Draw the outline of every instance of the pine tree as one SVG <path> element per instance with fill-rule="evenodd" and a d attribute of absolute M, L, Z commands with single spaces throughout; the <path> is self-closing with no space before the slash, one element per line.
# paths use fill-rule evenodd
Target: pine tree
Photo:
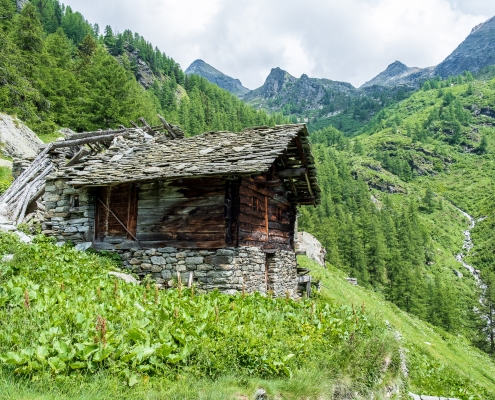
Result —
<path fill-rule="evenodd" d="M 14 3 L 10 0 L 0 0 L 0 31 L 5 33 L 9 31 L 12 27 L 12 21 L 16 12 L 16 7 Z"/>
<path fill-rule="evenodd" d="M 430 186 L 428 185 L 424 196 L 422 199 L 423 206 L 427 213 L 432 213 L 435 209 L 436 207 L 436 203 L 434 199 L 434 194 Z"/>

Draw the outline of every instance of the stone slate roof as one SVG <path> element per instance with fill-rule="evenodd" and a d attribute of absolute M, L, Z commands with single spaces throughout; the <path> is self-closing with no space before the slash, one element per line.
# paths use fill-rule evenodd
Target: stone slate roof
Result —
<path fill-rule="evenodd" d="M 120 183 L 159 180 L 236 175 L 241 176 L 261 174 L 268 171 L 277 158 L 282 158 L 290 165 L 289 169 L 298 169 L 305 168 L 306 172 L 303 178 L 288 177 L 291 185 L 297 183 L 300 187 L 301 194 L 314 197 L 318 202 L 320 190 L 317 183 L 315 167 L 308 140 L 308 132 L 305 124 L 278 125 L 272 128 L 264 127 L 248 128 L 239 133 L 225 132 L 208 132 L 193 137 L 173 140 L 151 137 L 128 140 L 122 137 L 115 139 L 107 151 L 87 157 L 78 164 L 68 167 L 62 167 L 48 179 L 67 179 L 69 184 L 75 186 L 106 186 Z"/>

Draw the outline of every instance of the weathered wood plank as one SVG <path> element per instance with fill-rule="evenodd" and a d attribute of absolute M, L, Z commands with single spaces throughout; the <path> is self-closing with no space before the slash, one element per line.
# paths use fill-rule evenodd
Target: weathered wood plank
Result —
<path fill-rule="evenodd" d="M 140 241 L 144 248 L 170 247 L 181 248 L 208 249 L 217 249 L 225 247 L 225 243 L 224 240 L 207 241 L 198 242 L 192 241 L 188 241 L 171 240 L 167 241 Z M 102 242 L 94 242 L 92 247 L 98 250 L 127 249 L 136 248 L 140 246 L 135 242 L 125 241 L 118 244 L 113 244 Z"/>
<path fill-rule="evenodd" d="M 182 232 L 178 233 L 143 233 L 138 232 L 137 237 L 140 241 L 167 241 L 171 240 L 184 241 L 189 241 L 197 243 L 200 242 L 207 242 L 209 241 L 222 240 L 225 245 L 225 243 L 223 230 L 220 232 L 212 234 L 194 233 L 186 233 Z"/>

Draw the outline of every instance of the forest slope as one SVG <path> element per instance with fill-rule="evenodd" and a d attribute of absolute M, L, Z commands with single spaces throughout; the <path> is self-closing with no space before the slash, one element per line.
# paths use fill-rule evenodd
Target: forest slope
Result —
<path fill-rule="evenodd" d="M 302 226 L 316 235 L 329 248 L 329 261 L 356 277 L 365 286 L 372 286 L 400 307 L 450 331 L 462 333 L 482 349 L 494 353 L 493 342 L 488 336 L 495 328 L 493 321 L 493 297 L 494 234 L 493 179 L 495 172 L 493 145 L 495 137 L 493 105 L 495 98 L 495 80 L 474 80 L 467 76 L 445 81 L 431 81 L 409 98 L 379 113 L 361 135 L 351 141 L 331 127 L 314 133 L 315 152 L 320 161 L 319 174 L 323 190 L 322 205 L 314 211 L 303 210 Z M 474 248 L 466 259 L 481 271 L 488 290 L 482 295 L 472 276 L 456 259 L 456 255 L 462 252 L 463 232 L 467 227 L 467 220 L 452 204 L 478 218 L 484 217 L 473 231 Z M 480 312 L 473 312 L 479 305 L 479 296 L 484 298 Z M 368 187 L 372 189 L 370 200 Z"/>
<path fill-rule="evenodd" d="M 130 126 L 130 121 L 143 117 L 150 123 L 158 123 L 157 113 L 164 115 L 168 121 L 180 125 L 189 136 L 211 130 L 223 130 L 238 131 L 247 126 L 270 125 L 286 121 L 280 116 L 254 110 L 229 93 L 197 76 L 186 77 L 176 62 L 154 47 L 142 37 L 127 30 L 123 33 L 113 33 L 109 25 L 101 35 L 98 26 L 89 24 L 80 13 L 75 12 L 69 7 L 64 7 L 56 0 L 33 0 L 25 5 L 19 14 L 12 0 L 0 0 L 0 39 L 2 43 L 0 50 L 0 109 L 21 119 L 39 134 L 51 134 L 62 126 L 78 131 L 111 128 L 120 125 Z M 147 91 L 140 83 L 143 63 L 151 72 Z"/>

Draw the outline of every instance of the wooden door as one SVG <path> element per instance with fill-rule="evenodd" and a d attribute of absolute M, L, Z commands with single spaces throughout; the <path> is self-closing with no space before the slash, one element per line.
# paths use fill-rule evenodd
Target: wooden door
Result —
<path fill-rule="evenodd" d="M 95 241 L 107 241 L 134 240 L 136 235 L 137 225 L 137 188 L 135 184 L 122 184 L 114 186 L 102 187 L 97 194 L 96 201 L 95 236 Z"/>

